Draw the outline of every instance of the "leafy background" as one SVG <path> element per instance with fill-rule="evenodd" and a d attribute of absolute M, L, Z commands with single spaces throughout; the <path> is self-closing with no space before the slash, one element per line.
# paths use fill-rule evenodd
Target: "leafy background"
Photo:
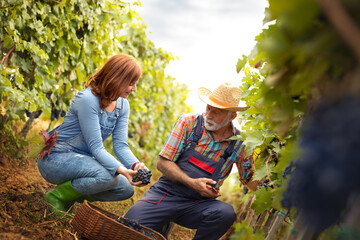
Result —
<path fill-rule="evenodd" d="M 174 58 L 171 53 L 156 47 L 146 36 L 146 26 L 136 11 L 132 11 L 131 4 L 119 1 L 6 1 L 2 4 L 1 19 L 1 46 L 2 56 L 0 68 L 1 74 L 1 102 L 3 110 L 1 128 L 10 129 L 16 125 L 18 120 L 27 123 L 20 132 L 22 136 L 26 136 L 31 127 L 31 123 L 36 116 L 29 114 L 42 111 L 40 117 L 44 120 L 51 119 L 48 129 L 52 128 L 62 116 L 59 113 L 68 109 L 70 103 L 76 92 L 82 89 L 88 77 L 96 71 L 111 56 L 118 53 L 124 53 L 134 56 L 141 64 L 143 71 L 143 75 L 138 85 L 138 92 L 129 98 L 131 106 L 131 113 L 129 129 L 130 143 L 132 149 L 140 159 L 152 165 L 152 157 L 159 150 L 166 134 L 181 113 L 191 111 L 190 107 L 183 104 L 186 98 L 188 90 L 186 86 L 176 83 L 172 77 L 165 74 L 164 69 Z M 110 149 L 110 144 L 106 143 Z"/>

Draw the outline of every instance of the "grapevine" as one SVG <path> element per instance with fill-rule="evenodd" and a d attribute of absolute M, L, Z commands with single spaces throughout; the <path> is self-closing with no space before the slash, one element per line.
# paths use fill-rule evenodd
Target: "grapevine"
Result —
<path fill-rule="evenodd" d="M 302 230 L 310 229 L 318 233 L 332 225 L 345 222 L 350 197 L 359 191 L 358 171 L 359 166 L 355 159 L 359 159 L 358 154 L 360 147 L 357 139 L 359 126 L 355 122 L 360 122 L 358 118 L 359 106 L 357 97 L 360 91 L 359 76 L 359 67 L 360 11 L 360 2 L 349 0 L 338 1 L 324 0 L 269 0 L 269 7 L 265 9 L 264 28 L 256 38 L 256 44 L 250 55 L 240 57 L 236 66 L 236 71 L 244 76 L 241 81 L 242 99 L 251 108 L 241 113 L 242 123 L 242 138 L 248 154 L 256 151 L 260 155 L 255 160 L 256 170 L 252 179 L 259 181 L 265 177 L 270 178 L 274 188 L 259 185 L 258 191 L 251 193 L 257 196 L 252 206 L 258 214 L 267 209 L 277 209 L 293 207 L 289 214 L 295 222 L 300 213 L 306 224 Z M 272 161 L 272 156 L 276 156 L 277 161 Z"/>
<path fill-rule="evenodd" d="M 152 156 L 160 151 L 161 145 L 155 143 L 164 141 L 173 124 L 181 113 L 191 111 L 189 106 L 183 104 L 187 96 L 188 90 L 186 86 L 175 82 L 173 77 L 164 74 L 165 67 L 175 59 L 171 53 L 155 46 L 149 39 L 147 35 L 147 27 L 138 13 L 134 9 L 140 2 L 129 3 L 118 0 L 111 1 L 107 0 L 101 1 L 86 0 L 72 1 L 47 1 L 13 0 L 4 2 L 3 6 L 8 6 L 0 11 L 1 24 L 0 33 L 0 48 L 2 56 L 0 60 L 0 99 L 1 107 L 6 110 L 0 112 L 0 128 L 12 129 L 20 121 L 24 122 L 25 126 L 21 134 L 24 138 L 32 127 L 35 117 L 41 117 L 41 120 L 50 122 L 47 130 L 51 129 L 57 124 L 57 120 L 64 116 L 77 92 L 83 88 L 88 77 L 101 67 L 109 57 L 119 53 L 124 53 L 135 57 L 141 65 L 143 73 L 138 85 L 137 93 L 133 93 L 128 99 L 130 104 L 131 112 L 129 124 L 129 133 L 136 133 L 129 140 L 129 144 L 137 157 L 152 165 Z M 111 137 L 104 142 L 105 147 L 112 152 Z M 142 130 L 143 124 L 150 126 Z M 165 106 L 163 102 L 172 103 Z"/>

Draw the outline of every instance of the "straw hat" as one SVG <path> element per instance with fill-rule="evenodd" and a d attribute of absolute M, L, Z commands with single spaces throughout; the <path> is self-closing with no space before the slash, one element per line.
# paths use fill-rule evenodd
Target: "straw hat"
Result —
<path fill-rule="evenodd" d="M 207 104 L 216 108 L 224 109 L 235 112 L 238 111 L 244 111 L 248 109 L 249 108 L 248 106 L 244 107 L 240 107 L 238 106 L 240 101 L 241 95 L 241 89 L 237 87 L 232 86 L 230 83 L 225 83 L 223 84 L 222 84 L 218 87 L 212 92 L 206 88 L 202 87 L 198 89 L 198 94 L 200 99 Z"/>

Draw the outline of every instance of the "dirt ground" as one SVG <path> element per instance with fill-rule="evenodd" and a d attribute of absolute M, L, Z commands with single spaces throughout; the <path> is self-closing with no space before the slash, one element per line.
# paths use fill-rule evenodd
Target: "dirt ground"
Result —
<path fill-rule="evenodd" d="M 15 160 L 11 160 L 0 155 L 0 239 L 13 240 L 21 239 L 22 240 L 33 240 L 40 239 L 55 240 L 81 239 L 81 237 L 75 230 L 72 225 L 72 218 L 77 209 L 80 205 L 77 203 L 74 207 L 73 213 L 67 218 L 54 216 L 50 211 L 49 206 L 43 198 L 44 193 L 55 186 L 48 183 L 43 179 L 38 171 L 35 160 L 19 163 Z M 121 217 L 132 203 L 131 199 L 123 202 L 117 202 L 117 207 L 114 209 L 110 203 L 95 203 L 99 206 Z M 174 240 L 184 240 L 193 239 L 194 231 L 175 226 L 169 239 Z"/>

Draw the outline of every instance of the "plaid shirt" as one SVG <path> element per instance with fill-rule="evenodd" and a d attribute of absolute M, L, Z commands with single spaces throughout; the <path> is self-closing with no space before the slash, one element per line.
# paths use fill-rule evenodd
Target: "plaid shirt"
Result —
<path fill-rule="evenodd" d="M 167 139 L 159 155 L 175 162 L 182 153 L 190 147 L 191 140 L 193 139 L 194 129 L 196 125 L 196 119 L 199 114 L 186 114 L 181 116 L 175 124 L 171 133 Z M 251 156 L 246 157 L 245 147 L 240 140 L 235 145 L 233 153 L 229 157 L 223 165 L 218 178 L 217 187 L 221 186 L 224 180 L 227 178 L 231 171 L 233 164 L 235 163 L 238 169 L 240 180 L 243 185 L 249 182 L 254 172 L 253 167 L 253 161 Z M 215 141 L 211 133 L 204 128 L 204 125 L 202 135 L 197 144 L 195 150 L 207 157 L 218 162 L 223 153 L 229 145 L 231 140 L 227 139 L 223 139 L 220 141 Z M 236 131 L 235 127 L 233 125 L 233 135 L 235 135 Z"/>

